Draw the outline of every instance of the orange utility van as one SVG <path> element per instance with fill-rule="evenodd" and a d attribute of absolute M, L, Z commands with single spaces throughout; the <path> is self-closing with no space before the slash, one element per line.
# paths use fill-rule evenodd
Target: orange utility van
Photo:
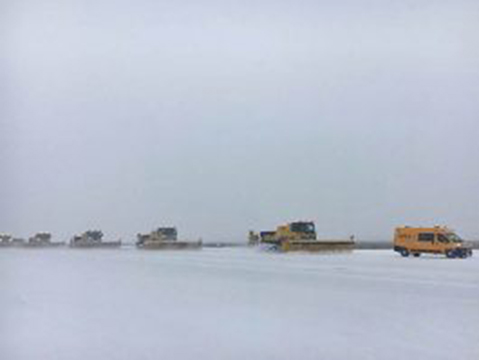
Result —
<path fill-rule="evenodd" d="M 457 235 L 451 230 L 446 227 L 437 226 L 433 227 L 406 227 L 396 227 L 394 241 L 394 251 L 399 252 L 402 256 L 406 257 L 411 254 L 416 257 L 423 253 L 443 254 L 450 258 L 465 258 L 472 255 L 472 247 L 468 245 Z"/>

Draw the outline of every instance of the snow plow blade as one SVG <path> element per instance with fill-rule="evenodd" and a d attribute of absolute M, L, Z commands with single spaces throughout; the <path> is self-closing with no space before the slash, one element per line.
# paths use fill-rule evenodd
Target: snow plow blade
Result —
<path fill-rule="evenodd" d="M 352 251 L 355 245 L 353 241 L 343 240 L 338 240 L 316 241 L 312 240 L 310 241 L 285 241 L 279 244 L 279 250 L 283 252 L 299 251 L 312 252 L 327 252 L 348 251 Z"/>
<path fill-rule="evenodd" d="M 80 242 L 70 243 L 69 246 L 71 248 L 120 248 L 121 246 L 121 241 L 113 241 L 107 242 L 101 241 L 103 242 L 96 242 L 98 243 L 90 242 Z"/>
<path fill-rule="evenodd" d="M 153 250 L 176 250 L 197 249 L 202 249 L 202 242 L 195 242 L 173 241 L 152 241 L 150 242 L 145 242 L 141 244 L 137 244 L 138 249 Z"/>

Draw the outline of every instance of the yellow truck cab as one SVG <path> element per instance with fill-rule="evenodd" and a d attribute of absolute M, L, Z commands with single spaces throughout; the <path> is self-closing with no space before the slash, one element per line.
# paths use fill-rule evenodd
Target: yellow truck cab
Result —
<path fill-rule="evenodd" d="M 468 245 L 457 235 L 451 230 L 446 227 L 437 226 L 433 227 L 406 227 L 396 227 L 394 239 L 394 250 L 406 258 L 411 254 L 416 257 L 423 253 L 443 254 L 450 258 L 465 258 L 472 255 L 472 247 Z"/>

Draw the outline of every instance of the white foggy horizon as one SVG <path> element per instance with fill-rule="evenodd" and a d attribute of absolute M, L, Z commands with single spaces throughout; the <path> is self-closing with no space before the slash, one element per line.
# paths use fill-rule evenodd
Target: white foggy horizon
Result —
<path fill-rule="evenodd" d="M 272 230 L 279 224 L 296 220 L 315 220 L 319 238 L 355 237 L 359 240 L 390 240 L 397 225 L 449 225 L 466 238 L 479 239 L 479 21 L 478 1 L 335 1 L 175 1 L 61 1 L 5 0 L 0 5 L 0 231 L 25 238 L 38 231 L 50 231 L 59 242 L 93 227 L 103 230 L 106 239 L 133 241 L 136 235 L 164 225 L 177 225 L 180 237 L 210 241 L 246 241 L 248 230 Z"/>

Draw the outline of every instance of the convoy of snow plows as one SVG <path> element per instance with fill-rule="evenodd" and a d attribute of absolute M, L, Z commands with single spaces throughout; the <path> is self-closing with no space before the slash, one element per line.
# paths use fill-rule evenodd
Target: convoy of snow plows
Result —
<path fill-rule="evenodd" d="M 278 226 L 276 230 L 256 232 L 249 231 L 247 246 L 267 251 L 286 253 L 291 252 L 349 252 L 357 248 L 353 235 L 346 239 L 318 239 L 314 222 L 308 221 L 297 221 Z M 423 254 L 442 254 L 449 258 L 466 258 L 472 256 L 472 245 L 464 241 L 453 231 L 446 226 L 423 227 L 413 227 L 405 226 L 396 228 L 393 241 L 393 250 L 404 257 L 412 256 L 417 257 Z M 6 234 L 0 234 L 0 248 L 55 248 L 68 247 L 74 249 L 117 249 L 132 243 L 124 243 L 120 240 L 108 241 L 103 240 L 103 232 L 99 230 L 89 230 L 79 235 L 74 235 L 69 242 L 53 242 L 51 233 L 41 232 L 27 239 L 16 238 Z M 178 230 L 174 227 L 160 227 L 147 234 L 138 234 L 135 244 L 137 249 L 146 250 L 188 250 L 199 249 L 209 245 L 203 244 L 202 240 L 194 241 L 178 240 Z M 229 246 L 221 243 L 213 245 L 218 247 Z"/>

